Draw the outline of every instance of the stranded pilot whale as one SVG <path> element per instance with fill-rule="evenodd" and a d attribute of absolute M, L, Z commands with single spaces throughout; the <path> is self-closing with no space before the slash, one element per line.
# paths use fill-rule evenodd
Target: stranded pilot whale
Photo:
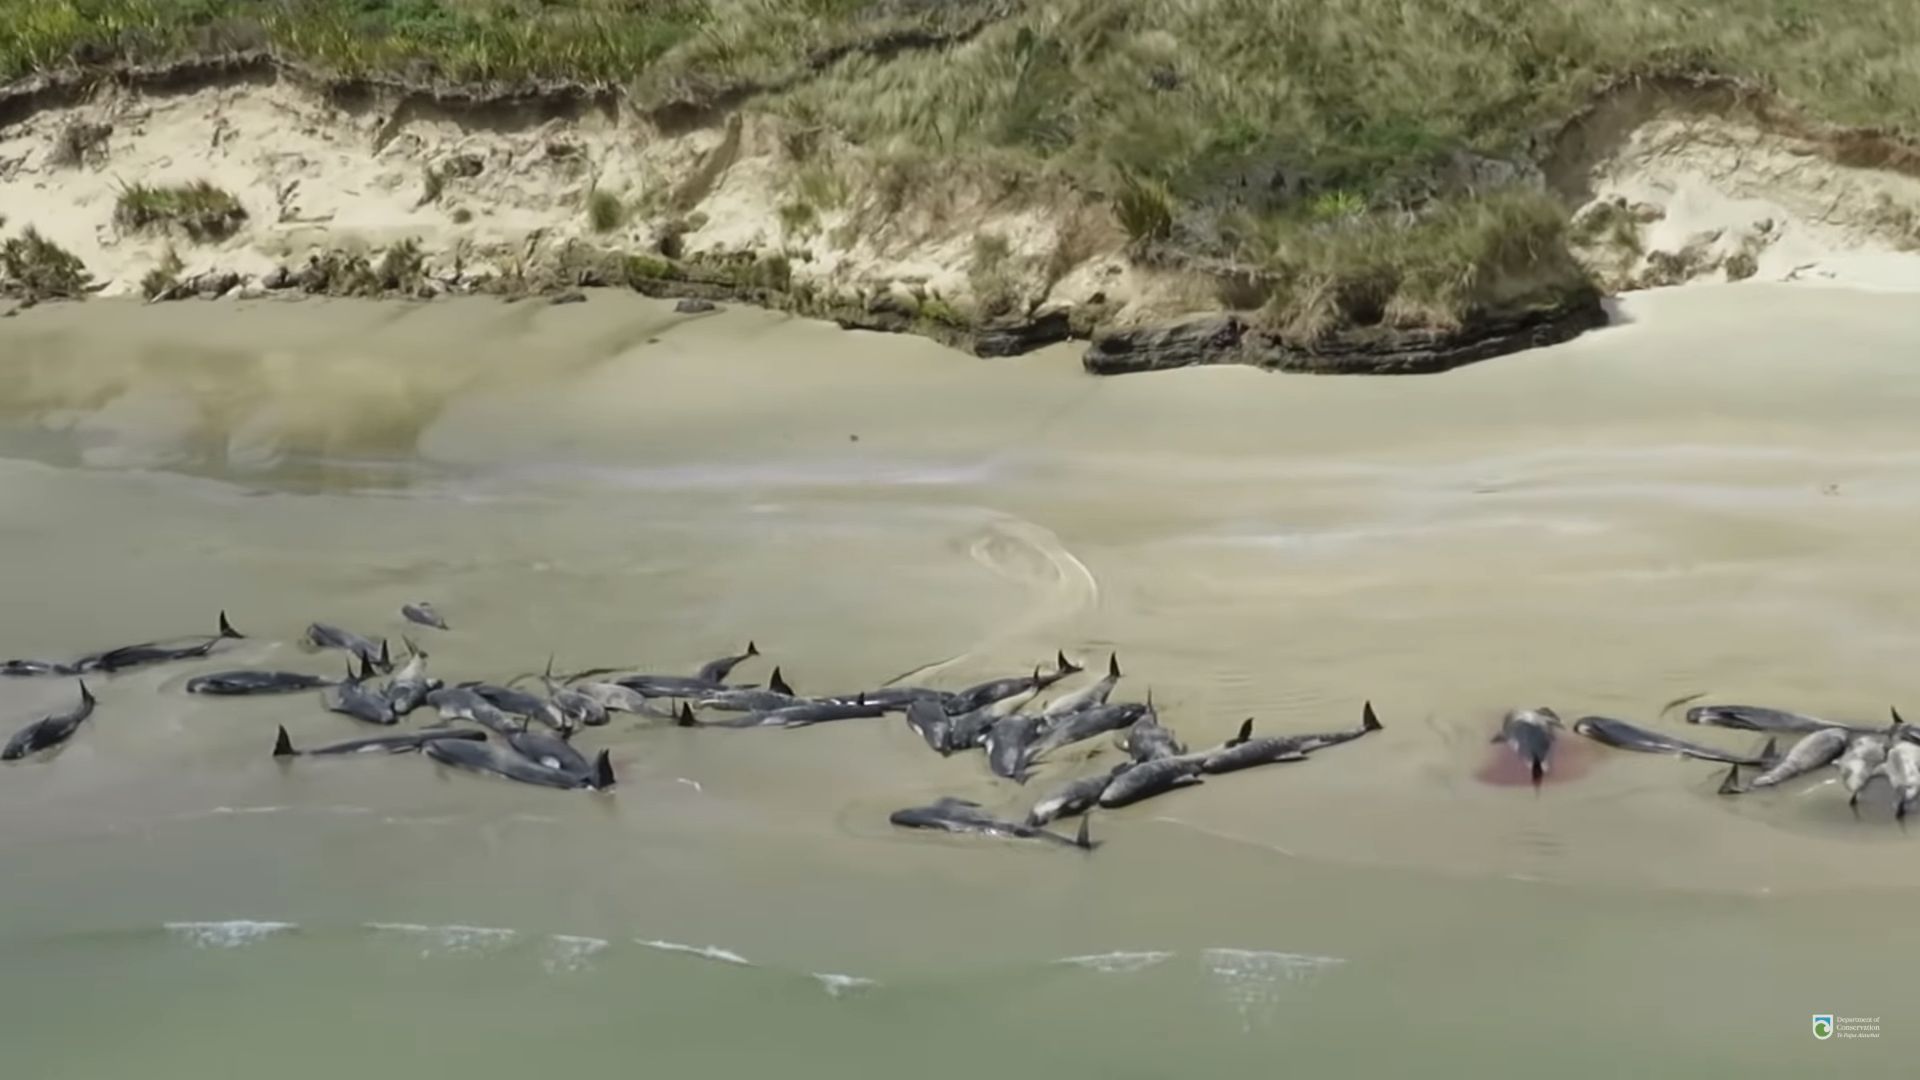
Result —
<path fill-rule="evenodd" d="M 172 645 L 158 641 L 135 644 L 88 655 L 77 660 L 71 666 L 78 672 L 97 671 L 111 673 L 142 665 L 186 659 L 196 659 L 208 656 L 220 641 L 244 639 L 244 635 L 234 629 L 223 609 L 218 615 L 218 632 L 191 645 Z"/>
<path fill-rule="evenodd" d="M 294 672 L 259 670 L 232 670 L 192 677 L 184 686 L 187 693 L 220 696 L 246 696 L 290 693 L 334 685 L 337 680 Z"/>
<path fill-rule="evenodd" d="M 1237 736 L 1222 747 L 1202 756 L 1202 772 L 1219 774 L 1270 763 L 1296 761 L 1317 750 L 1354 740 L 1383 728 L 1370 703 L 1365 702 L 1360 727 L 1346 731 L 1259 737 L 1252 737 L 1252 718 L 1244 721 Z"/>
<path fill-rule="evenodd" d="M 445 631 L 451 629 L 430 602 L 420 601 L 404 604 L 400 610 L 404 618 L 416 624 Z"/>
<path fill-rule="evenodd" d="M 1572 731 L 1607 746 L 1641 753 L 1670 754 L 1713 762 L 1762 767 L 1766 762 L 1765 751 L 1758 755 L 1741 754 L 1675 738 L 1616 719 L 1602 716 L 1586 716 L 1575 722 Z"/>
<path fill-rule="evenodd" d="M 92 714 L 96 700 L 82 680 L 79 684 L 80 702 L 75 708 L 63 713 L 49 715 L 29 724 L 16 733 L 0 750 L 0 761 L 15 761 L 37 752 L 62 744 L 74 734 L 80 724 Z"/>
<path fill-rule="evenodd" d="M 1538 791 L 1549 768 L 1549 758 L 1555 738 L 1561 724 L 1559 716 L 1550 708 L 1540 707 L 1531 709 L 1515 709 L 1508 712 L 1502 721 L 1501 728 L 1489 741 L 1493 743 L 1504 743 L 1528 764 L 1532 784 Z"/>
<path fill-rule="evenodd" d="M 308 749 L 295 749 L 285 726 L 280 726 L 273 752 L 273 757 L 335 755 L 376 752 L 399 753 L 421 750 L 427 743 L 438 740 L 456 740 L 479 741 L 487 737 L 485 732 L 471 729 L 447 729 L 360 738 Z"/>
<path fill-rule="evenodd" d="M 587 788 L 605 790 L 614 786 L 615 780 L 608 751 L 602 750 L 593 762 L 590 775 L 584 777 L 529 760 L 516 753 L 479 741 L 436 739 L 424 743 L 423 753 L 443 764 L 476 772 L 488 773 L 524 783 L 567 790 Z"/>
<path fill-rule="evenodd" d="M 1019 839 L 1037 839 L 1083 850 L 1091 850 L 1097 845 L 1089 837 L 1088 818 L 1082 817 L 1078 835 L 1071 839 L 1038 827 L 996 819 L 984 811 L 978 803 L 950 797 L 944 797 L 928 805 L 895 811 L 889 819 L 892 824 L 904 828 L 927 829 Z"/>

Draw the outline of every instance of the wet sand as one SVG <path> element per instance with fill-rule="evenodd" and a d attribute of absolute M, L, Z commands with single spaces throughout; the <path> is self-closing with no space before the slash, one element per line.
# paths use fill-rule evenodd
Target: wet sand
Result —
<path fill-rule="evenodd" d="M 205 1075 L 210 1062 L 315 1076 L 391 1062 L 422 1024 L 447 1027 L 450 1076 L 510 1076 L 538 1063 L 680 1065 L 708 1075 L 776 1065 L 809 1076 L 888 1068 L 960 1076 L 1012 1061 L 1058 1076 L 1233 1072 L 1283 1061 L 1316 1074 L 1394 1074 L 1447 1062 L 1447 1074 L 1613 1076 L 1636 1066 L 1691 1075 L 1804 1075 L 1825 1057 L 1874 1070 L 1916 1045 L 1901 968 L 1920 863 L 1880 791 L 1854 820 L 1836 783 L 1726 800 L 1716 766 L 1575 746 L 1584 760 L 1541 790 L 1484 781 L 1490 735 L 1511 705 L 1614 715 L 1737 749 L 1763 740 L 1655 717 L 1663 702 L 1694 692 L 1875 723 L 1900 699 L 1920 633 L 1920 587 L 1908 565 L 1920 455 L 1911 319 L 1902 298 L 1746 285 L 1636 295 L 1619 327 L 1433 379 L 1308 379 L 1221 368 L 1093 380 L 1070 349 L 996 362 L 750 311 L 691 320 L 627 296 L 562 308 L 477 302 L 50 307 L 0 323 L 0 570 L 8 603 L 0 655 L 56 656 L 209 627 L 222 606 L 251 637 L 221 658 L 107 679 L 95 722 L 52 762 L 1 770 L 0 1008 L 33 1075 Z M 1350 727 L 1371 699 L 1388 730 L 1295 766 L 1241 773 L 1094 819 L 1093 856 L 893 831 L 890 810 L 950 793 L 1015 814 L 1070 775 L 1112 763 L 1070 752 L 1023 787 L 991 781 L 979 756 L 934 757 L 897 718 L 770 732 L 603 728 L 623 784 L 599 800 L 450 775 L 416 757 L 276 763 L 267 756 L 276 722 L 307 744 L 361 733 L 305 696 L 228 702 L 182 694 L 191 673 L 255 664 L 331 674 L 338 660 L 292 644 L 313 618 L 396 637 L 410 599 L 434 600 L 455 632 L 414 631 L 450 679 L 607 664 L 686 671 L 751 639 L 802 692 L 852 690 L 918 667 L 944 687 L 1026 670 L 1058 649 L 1096 664 L 1119 649 L 1125 698 L 1147 692 L 1189 744 L 1218 742 L 1250 715 L 1265 733 Z M 8 727 L 67 703 L 71 680 L 3 681 Z M 117 973 L 98 1001 L 130 1026 L 111 1047 L 83 1036 L 97 1016 L 63 1002 L 101 972 Z M 1884 1018 L 1879 1041 L 1816 1043 L 1806 1031 L 1812 1012 Z M 358 1034 L 303 1061 L 279 1049 L 320 1025 Z M 638 939 L 724 948 L 754 966 L 640 945 Z M 507 938 L 390 926 L 511 928 Z"/>

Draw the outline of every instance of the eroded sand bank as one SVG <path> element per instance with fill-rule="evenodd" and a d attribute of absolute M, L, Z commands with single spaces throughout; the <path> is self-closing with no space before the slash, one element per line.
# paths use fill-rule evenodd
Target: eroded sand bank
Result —
<path fill-rule="evenodd" d="M 398 251 L 398 287 L 410 293 L 545 289 L 684 270 L 662 261 L 663 251 L 698 262 L 704 288 L 877 325 L 966 340 L 983 324 L 1007 332 L 987 351 L 1017 351 L 1070 334 L 1134 330 L 1250 302 L 1203 265 L 1142 263 L 1108 205 L 1062 184 L 1017 191 L 965 169 L 892 172 L 881 149 L 832 142 L 747 109 L 690 130 L 665 130 L 615 104 L 454 109 L 402 97 L 331 98 L 264 65 L 242 77 L 213 77 L 173 94 L 106 88 L 90 99 L 31 112 L 0 130 L 0 208 L 12 233 L 31 226 L 82 258 L 107 296 L 139 295 L 146 275 L 177 257 L 179 292 L 237 297 L 301 291 L 310 260 L 362 259 L 371 273 Z M 1577 250 L 1608 289 L 1627 291 L 1702 281 L 1830 284 L 1909 291 L 1920 281 L 1920 191 L 1912 150 L 1877 133 L 1828 129 L 1722 90 L 1628 90 L 1610 92 L 1542 147 L 1536 178 L 1576 208 Z M 181 185 L 204 179 L 235 196 L 248 215 L 232 237 L 208 244 L 115 221 L 115 205 L 127 184 Z M 1362 347 L 1354 369 L 1395 367 Z M 1569 318 L 1548 339 L 1578 332 L 1593 320 Z M 619 211 L 597 223 L 589 205 L 599 197 Z M 1500 336 L 1487 327 L 1465 327 L 1456 338 Z M 1524 346 L 1524 334 L 1493 351 Z"/>

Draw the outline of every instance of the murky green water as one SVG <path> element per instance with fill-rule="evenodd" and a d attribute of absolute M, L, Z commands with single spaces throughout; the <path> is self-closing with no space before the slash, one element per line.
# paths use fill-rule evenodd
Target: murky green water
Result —
<path fill-rule="evenodd" d="M 1741 287 L 1639 297 L 1628 323 L 1562 347 L 1425 380 L 1326 380 L 1223 370 L 1090 380 L 1069 352 L 993 363 L 752 312 L 691 321 L 621 297 L 568 308 L 484 304 L 47 307 L 0 323 L 0 655 L 58 656 L 210 627 L 221 607 L 251 636 L 220 657 L 103 680 L 97 717 L 53 760 L 0 768 L 0 1017 L 9 1075 L 28 1077 L 517 1076 L 544 1069 L 732 1075 L 1360 1076 L 1895 1075 L 1920 1042 L 1907 973 L 1920 854 L 1877 792 L 1856 821 L 1833 783 L 1725 800 L 1714 767 L 1581 747 L 1542 794 L 1477 780 L 1499 712 L 1520 703 L 1639 719 L 1693 691 L 1876 722 L 1911 684 L 1920 602 L 1911 556 L 1920 445 L 1910 303 L 1899 297 Z M 1117 648 L 1128 679 L 1191 744 L 1218 742 L 1250 714 L 1268 731 L 1347 727 L 1370 698 L 1388 730 L 1297 766 L 1251 771 L 1093 819 L 1096 853 L 930 837 L 889 828 L 890 810 L 950 793 L 1014 814 L 1067 777 L 1111 762 L 1068 755 L 1022 788 L 991 780 L 978 756 L 934 757 L 896 717 L 791 731 L 686 731 L 623 720 L 580 739 L 613 750 L 620 788 L 597 798 L 448 774 L 421 758 L 272 761 L 274 726 L 309 744 L 360 733 L 309 697 L 210 701 L 181 692 L 191 673 L 256 664 L 331 674 L 339 660 L 292 644 L 314 618 L 398 638 L 401 602 L 430 598 L 456 630 L 417 633 L 444 678 L 502 678 L 546 663 L 687 671 L 751 638 L 801 691 L 850 691 L 919 667 L 941 687 L 1024 671 L 1058 649 L 1097 662 Z M 0 681 L 7 730 L 71 700 L 71 679 Z M 1814 1041 L 1813 1013 L 1881 1018 L 1880 1040 Z M 1744 748 L 1735 732 L 1686 733 Z"/>

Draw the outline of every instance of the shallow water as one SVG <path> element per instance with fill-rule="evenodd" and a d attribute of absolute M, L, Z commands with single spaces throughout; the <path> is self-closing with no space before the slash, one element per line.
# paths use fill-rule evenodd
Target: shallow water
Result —
<path fill-rule="evenodd" d="M 97 717 L 55 758 L 0 770 L 0 1027 L 12 1076 L 379 1076 L 434 1054 L 434 1075 L 518 1077 L 541 1067 L 681 1068 L 695 1075 L 1236 1075 L 1284 1067 L 1310 1075 L 1804 1075 L 1825 1065 L 1885 1075 L 1920 1043 L 1906 972 L 1920 855 L 1877 790 L 1855 820 L 1831 781 L 1735 800 L 1714 795 L 1723 769 L 1574 743 L 1544 791 L 1486 782 L 1499 712 L 1519 703 L 1620 716 L 1735 749 L 1761 740 L 1657 717 L 1663 703 L 1696 692 L 1876 723 L 1911 684 L 1920 592 L 1909 554 L 1920 482 L 1912 305 L 1904 298 L 1745 285 L 1636 296 L 1623 324 L 1561 346 L 1433 378 L 1342 381 L 1217 369 L 1092 380 L 1069 350 L 1003 362 L 751 312 L 691 320 L 624 296 L 563 308 L 488 303 L 54 306 L 0 322 L 0 656 L 58 656 L 210 628 L 220 607 L 250 636 L 216 657 L 102 680 Z M 190 674 L 253 664 L 332 674 L 340 660 L 293 644 L 313 618 L 422 642 L 449 679 L 610 664 L 679 672 L 756 639 L 748 681 L 779 665 L 801 691 L 851 691 L 904 673 L 946 688 L 1028 669 L 1056 651 L 1128 671 L 1115 699 L 1147 693 L 1189 744 L 1217 743 L 1250 714 L 1266 732 L 1350 727 L 1371 699 L 1387 731 L 1297 765 L 1245 772 L 1093 819 L 1095 854 L 899 832 L 887 813 L 943 794 L 975 798 L 1009 814 L 1115 753 L 1082 743 L 1021 788 L 989 779 L 979 756 L 933 757 L 897 717 L 788 731 L 682 731 L 623 719 L 580 740 L 614 749 L 618 791 L 596 798 L 447 774 L 421 758 L 272 761 L 276 723 L 304 745 L 362 734 L 305 695 L 237 701 L 187 696 Z M 0 680 L 7 730 L 71 700 L 72 680 Z M 1814 1041 L 1811 1014 L 1881 1018 L 1880 1039 Z M 406 600 L 432 599 L 455 628 L 445 635 L 398 622 Z"/>

